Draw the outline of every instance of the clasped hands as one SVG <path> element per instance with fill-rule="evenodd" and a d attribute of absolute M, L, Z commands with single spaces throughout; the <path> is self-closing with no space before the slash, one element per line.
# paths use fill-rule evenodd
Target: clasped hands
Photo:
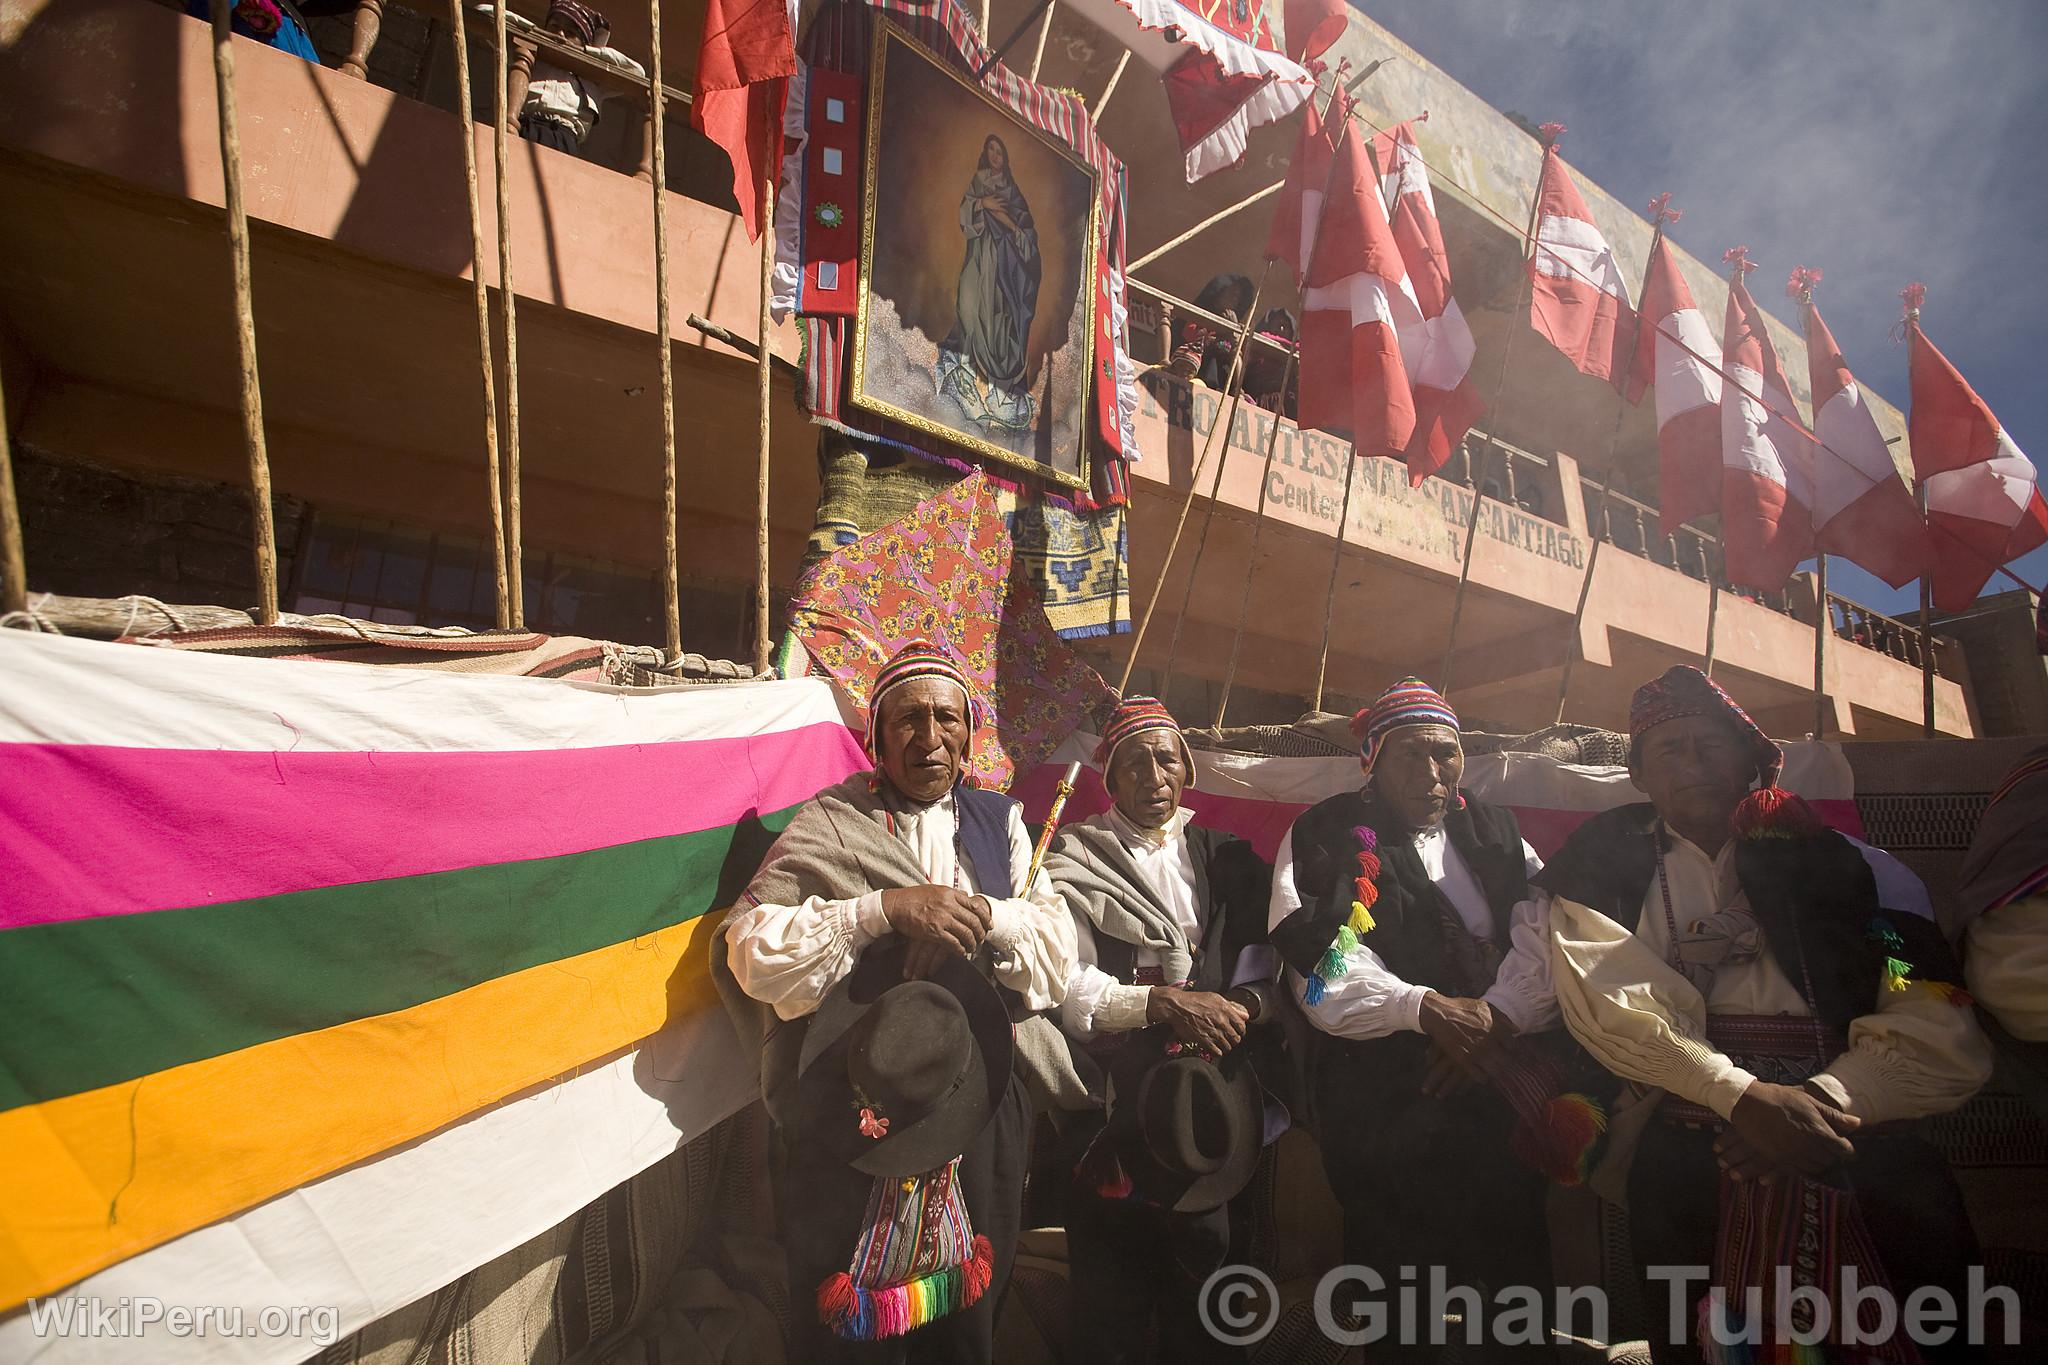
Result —
<path fill-rule="evenodd" d="M 1419 1012 L 1419 1027 L 1432 1044 L 1422 1086 L 1424 1095 L 1444 1099 L 1474 1082 L 1486 1079 L 1506 1039 L 1516 1032 L 1512 1023 L 1483 1000 L 1448 996 L 1432 991 L 1424 995 Z"/>
<path fill-rule="evenodd" d="M 903 973 L 906 980 L 927 978 L 948 955 L 971 957 L 990 933 L 994 912 L 988 898 L 934 885 L 883 890 L 881 906 L 891 928 L 910 942 Z"/>

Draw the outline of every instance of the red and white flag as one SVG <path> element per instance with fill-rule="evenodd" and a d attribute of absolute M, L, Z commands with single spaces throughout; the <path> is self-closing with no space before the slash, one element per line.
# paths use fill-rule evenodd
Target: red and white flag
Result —
<path fill-rule="evenodd" d="M 1918 326 L 1919 286 L 1907 290 L 1911 406 L 1908 435 L 1916 475 L 1926 493 L 1934 605 L 1950 612 L 1967 608 L 1998 567 L 2048 542 L 2048 510 L 2038 489 L 2036 470 L 1979 396 Z"/>
<path fill-rule="evenodd" d="M 1546 146 L 1539 189 L 1535 250 L 1529 264 L 1532 280 L 1530 325 L 1568 357 L 1579 370 L 1593 377 L 1622 383 L 1634 314 L 1619 264 L 1556 151 L 1555 138 L 1564 131 L 1561 125 L 1545 124 Z"/>
<path fill-rule="evenodd" d="M 1390 225 L 1405 268 L 1408 290 L 1417 310 L 1417 319 L 1400 327 L 1400 344 L 1413 395 L 1417 424 L 1405 454 L 1411 485 L 1417 485 L 1441 468 L 1485 406 L 1469 376 L 1476 348 L 1471 331 L 1452 292 L 1449 264 L 1425 166 L 1409 120 L 1374 137 L 1373 150 Z"/>
<path fill-rule="evenodd" d="M 1642 325 L 1652 328 L 1636 347 L 1629 397 L 1636 402 L 1647 385 L 1655 387 L 1660 463 L 1659 486 L 1660 523 L 1667 536 L 1689 520 L 1720 511 L 1722 482 L 1721 429 L 1722 374 L 1714 360 L 1720 349 L 1661 233 L 1652 249 L 1640 311 Z"/>
<path fill-rule="evenodd" d="M 1819 271 L 1795 273 L 1789 292 L 1805 302 L 1805 329 L 1817 447 L 1813 472 L 1813 522 L 1817 550 L 1846 558 L 1899 589 L 1928 569 L 1927 535 L 1912 496 L 1898 472 L 1885 441 L 1838 346 L 1810 297 L 1810 285 L 1819 280 Z"/>
<path fill-rule="evenodd" d="M 1359 453 L 1393 455 L 1406 451 L 1416 426 L 1415 404 L 1402 354 L 1397 318 L 1419 322 L 1405 279 L 1400 251 L 1386 217 L 1355 122 L 1340 114 L 1333 129 L 1325 124 L 1321 109 L 1311 103 L 1271 228 L 1266 254 L 1291 264 L 1303 294 L 1303 313 L 1299 344 L 1298 425 L 1348 434 Z"/>
<path fill-rule="evenodd" d="M 1723 338 L 1721 534 L 1727 578 L 1733 583 L 1774 590 L 1783 585 L 1801 561 L 1813 555 L 1813 441 L 1801 423 L 1763 314 L 1742 282 L 1748 266 L 1738 247 L 1727 257 L 1737 264 L 1731 275 Z"/>
<path fill-rule="evenodd" d="M 796 0 L 709 0 L 701 37 L 691 117 L 694 126 L 726 151 L 733 168 L 733 191 L 750 240 L 757 240 L 762 230 L 763 182 L 779 170 L 788 79 L 798 72 L 795 50 Z"/>

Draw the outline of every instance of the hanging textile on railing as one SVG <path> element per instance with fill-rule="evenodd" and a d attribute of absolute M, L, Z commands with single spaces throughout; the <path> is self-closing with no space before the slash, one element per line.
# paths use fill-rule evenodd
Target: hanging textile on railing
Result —
<path fill-rule="evenodd" d="M 1080 99 L 1038 86 L 998 64 L 977 87 L 973 77 L 990 55 L 976 24 L 958 0 L 877 0 L 873 5 L 836 0 L 819 11 L 798 43 L 802 69 L 793 84 L 784 127 L 790 145 L 777 221 L 776 310 L 797 313 L 804 339 L 803 405 L 823 425 L 961 468 L 985 468 L 997 481 L 1065 501 L 1081 511 L 1120 504 L 1127 495 L 1126 461 L 1135 457 L 1136 368 L 1127 354 L 1123 263 L 1125 178 L 1122 165 L 1100 140 Z M 867 186 L 877 14 L 956 79 L 931 87 L 934 101 L 966 100 L 982 165 L 970 161 L 926 200 L 945 199 L 943 232 L 986 240 L 990 264 L 971 251 L 957 291 L 985 278 L 994 310 L 952 320 L 956 282 L 944 279 L 943 318 L 881 330 L 894 301 L 874 294 L 866 317 L 860 302 L 864 213 L 876 187 Z M 862 328 L 907 338 L 910 350 L 867 359 L 904 371 L 892 403 L 856 386 Z M 1071 438 L 1044 456 L 1048 413 Z M 898 84 L 924 79 L 917 58 L 904 57 Z M 1093 181 L 1093 203 L 1075 204 L 1073 185 Z M 1071 312 L 1059 311 L 1068 280 L 1077 282 Z M 930 391 L 913 396 L 915 376 L 927 368 Z M 1049 331 L 1063 322 L 1075 329 L 1069 345 Z M 1028 160 L 1034 175 L 1025 194 L 1021 167 Z M 1081 179 L 1058 171 L 1070 162 Z"/>

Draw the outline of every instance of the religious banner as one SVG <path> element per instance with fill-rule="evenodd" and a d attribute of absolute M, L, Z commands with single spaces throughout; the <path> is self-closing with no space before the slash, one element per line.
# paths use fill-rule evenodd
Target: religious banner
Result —
<path fill-rule="evenodd" d="M 1093 304 L 1100 190 L 1093 169 L 1064 144 L 1031 126 L 888 23 L 876 24 L 868 90 L 862 271 L 849 394 L 852 403 L 924 433 L 1069 487 L 1088 488 L 1086 397 L 1096 332 Z"/>
<path fill-rule="evenodd" d="M 801 801 L 867 764 L 830 688 L 818 680 L 643 690 L 553 679 L 240 657 L 4 631 L 0 647 L 0 999 L 0 1310 L 62 1291 L 199 1304 L 333 1307 L 344 1334 L 518 1245 L 729 1115 L 752 1096 L 758 1069 L 740 1055 L 709 980 L 707 951 L 718 917 Z M 25 1311 L 0 1320 L 0 1358 L 68 1359 L 92 1339 L 37 1340 Z M 247 1360 L 303 1359 L 310 1342 L 285 1336 L 237 1344 Z"/>

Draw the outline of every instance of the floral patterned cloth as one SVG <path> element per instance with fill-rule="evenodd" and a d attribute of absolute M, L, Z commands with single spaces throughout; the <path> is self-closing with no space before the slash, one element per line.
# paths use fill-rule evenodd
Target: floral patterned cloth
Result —
<path fill-rule="evenodd" d="M 907 641 L 923 638 L 952 650 L 974 685 L 985 722 L 974 737 L 967 774 L 979 787 L 1006 791 L 1016 773 L 1036 767 L 1076 729 L 1095 725 L 1114 703 L 1107 685 L 1052 628 L 1035 588 L 1012 572 L 1015 553 L 988 479 L 978 472 L 919 503 L 906 516 L 832 552 L 805 573 L 791 605 L 791 629 L 823 670 L 865 711 L 874 677 L 886 661 Z"/>

